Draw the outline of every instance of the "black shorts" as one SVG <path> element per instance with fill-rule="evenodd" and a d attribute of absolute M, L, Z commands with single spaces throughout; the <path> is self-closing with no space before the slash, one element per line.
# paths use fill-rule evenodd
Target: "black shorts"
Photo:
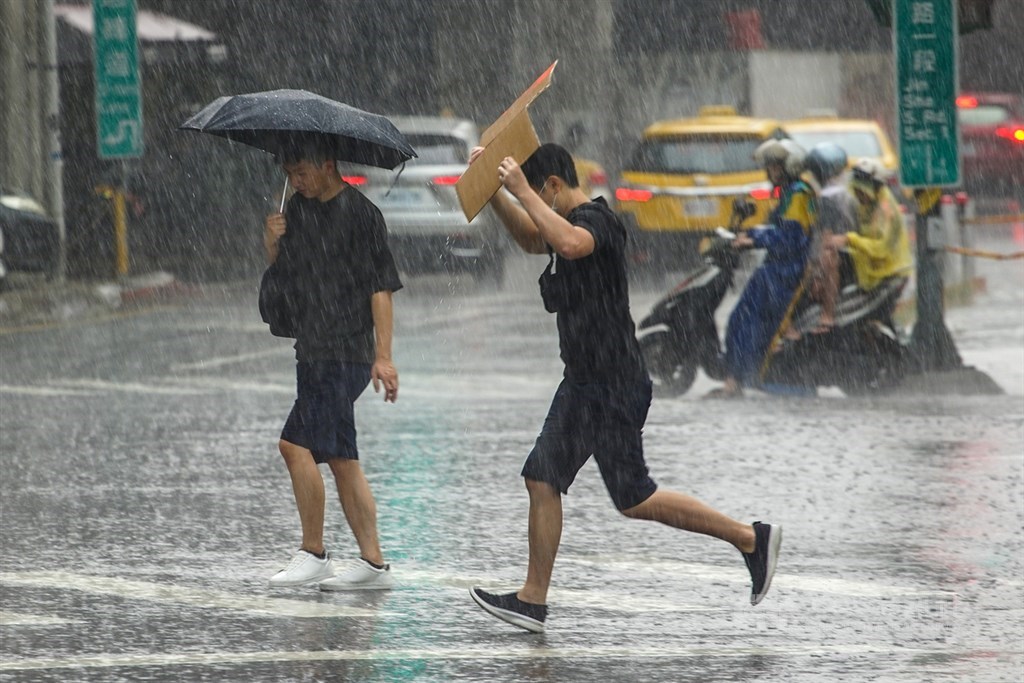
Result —
<path fill-rule="evenodd" d="M 573 482 L 576 475 L 592 454 L 595 458 L 607 489 L 617 510 L 625 510 L 639 504 L 651 496 L 658 487 L 650 477 L 643 455 L 642 432 L 652 397 L 651 382 L 644 381 L 614 386 L 603 384 L 579 384 L 564 379 L 557 389 L 541 432 L 520 473 L 525 478 L 549 484 L 564 494 Z"/>
<path fill-rule="evenodd" d="M 358 460 L 354 414 L 354 402 L 369 384 L 371 365 L 362 363 L 326 360 L 297 363 L 297 398 L 281 433 L 280 439 L 310 450 L 318 464 L 337 458 Z"/>

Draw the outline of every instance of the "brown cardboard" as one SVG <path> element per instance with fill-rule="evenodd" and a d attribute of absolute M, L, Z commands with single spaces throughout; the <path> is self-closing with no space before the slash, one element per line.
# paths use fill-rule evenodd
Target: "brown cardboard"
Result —
<path fill-rule="evenodd" d="M 455 188 L 465 215 L 470 222 L 483 208 L 489 200 L 502 186 L 496 174 L 498 165 L 506 156 L 510 156 L 521 164 L 541 145 L 531 122 L 527 108 L 550 84 L 557 59 L 515 101 L 481 136 L 480 145 L 486 149 L 463 174 L 456 184 Z"/>

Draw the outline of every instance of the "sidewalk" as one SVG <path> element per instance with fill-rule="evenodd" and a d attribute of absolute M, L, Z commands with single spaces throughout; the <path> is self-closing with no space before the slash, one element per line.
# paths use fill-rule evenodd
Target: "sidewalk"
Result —
<path fill-rule="evenodd" d="M 60 283 L 35 275 L 15 273 L 7 275 L 4 289 L 0 294 L 0 330 L 14 330 L 48 324 L 85 319 L 151 304 L 173 301 L 194 291 L 194 287 L 178 281 L 172 273 L 158 272 L 129 276 L 119 281 L 87 282 L 70 280 Z"/>

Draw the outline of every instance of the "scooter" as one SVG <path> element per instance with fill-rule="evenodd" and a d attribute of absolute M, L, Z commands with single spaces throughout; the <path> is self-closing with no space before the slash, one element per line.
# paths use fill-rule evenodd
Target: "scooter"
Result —
<path fill-rule="evenodd" d="M 798 307 L 789 329 L 799 334 L 794 340 L 783 336 L 776 340 L 763 366 L 761 389 L 774 393 L 808 395 L 821 386 L 837 386 L 848 394 L 865 394 L 894 386 L 902 380 L 907 364 L 906 345 L 892 319 L 893 311 L 907 279 L 892 277 L 867 294 L 852 284 L 843 285 L 837 302 L 835 327 L 825 334 L 815 334 L 821 306 L 811 303 Z M 741 224 L 754 213 L 754 204 L 739 199 L 734 202 L 728 230 L 720 229 L 701 245 L 702 265 L 687 273 L 671 291 L 661 298 L 638 324 L 638 340 L 657 397 L 680 396 L 691 388 L 699 367 L 713 380 L 723 381 L 727 375 L 715 314 L 733 283 L 741 254 L 730 244 Z"/>

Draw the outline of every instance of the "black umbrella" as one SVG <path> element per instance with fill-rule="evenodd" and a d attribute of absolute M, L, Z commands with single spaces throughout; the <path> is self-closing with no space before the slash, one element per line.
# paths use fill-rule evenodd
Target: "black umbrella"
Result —
<path fill-rule="evenodd" d="M 277 155 L 314 146 L 334 155 L 336 160 L 391 169 L 417 155 L 406 139 L 386 117 L 364 111 L 304 90 L 279 90 L 220 97 L 183 123 L 181 129 L 205 132 L 249 145 Z"/>

